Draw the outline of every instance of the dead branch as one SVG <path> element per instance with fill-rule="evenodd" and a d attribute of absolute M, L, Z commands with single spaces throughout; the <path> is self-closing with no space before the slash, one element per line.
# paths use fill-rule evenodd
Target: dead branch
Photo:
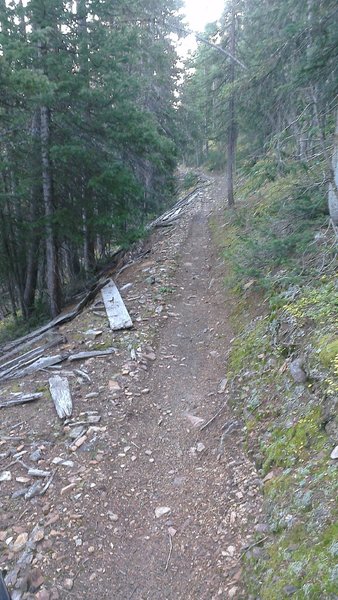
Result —
<path fill-rule="evenodd" d="M 227 406 L 227 401 L 225 401 L 225 402 L 217 412 L 208 422 L 201 426 L 200 431 L 201 431 L 205 430 L 208 426 L 212 424 Z"/>

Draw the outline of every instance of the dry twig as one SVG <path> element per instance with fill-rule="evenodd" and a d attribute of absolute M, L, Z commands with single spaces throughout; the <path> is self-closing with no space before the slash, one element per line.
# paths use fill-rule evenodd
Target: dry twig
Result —
<path fill-rule="evenodd" d="M 165 568 L 165 572 L 167 572 L 169 567 L 169 564 L 171 559 L 173 548 L 173 546 L 172 537 L 170 533 L 168 533 L 169 537 L 169 543 L 170 547 L 169 548 L 169 552 Z"/>
<path fill-rule="evenodd" d="M 205 430 L 208 426 L 214 422 L 219 415 L 220 415 L 227 405 L 227 401 L 226 401 L 212 418 L 206 423 L 202 426 L 201 425 L 200 431 L 201 431 Z"/>
<path fill-rule="evenodd" d="M 252 544 L 241 553 L 240 558 L 241 558 L 250 550 L 258 545 L 259 545 L 268 539 L 269 539 L 269 535 L 268 535 L 263 538 Z"/>

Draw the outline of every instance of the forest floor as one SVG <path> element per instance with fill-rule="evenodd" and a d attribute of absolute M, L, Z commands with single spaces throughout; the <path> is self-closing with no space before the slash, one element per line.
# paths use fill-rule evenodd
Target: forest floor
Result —
<path fill-rule="evenodd" d="M 201 600 L 245 598 L 242 583 L 242 555 L 266 530 L 262 506 L 261 482 L 245 451 L 243 426 L 227 404 L 226 358 L 232 336 L 224 284 L 224 264 L 212 239 L 209 218 L 223 220 L 225 191 L 223 178 L 210 177 L 210 182 L 174 227 L 156 230 L 147 243 L 148 255 L 122 271 L 116 281 L 135 325 L 132 330 L 112 334 L 99 304 L 89 307 L 75 320 L 59 329 L 66 339 L 61 349 L 99 349 L 114 345 L 116 353 L 109 357 L 90 359 L 80 364 L 78 373 L 66 366 L 57 372 L 69 376 L 74 404 L 74 414 L 68 425 L 59 422 L 46 388 L 51 374 L 43 371 L 2 387 L 1 396 L 17 391 L 46 391 L 46 399 L 27 405 L 2 410 L 0 426 L 0 473 L 8 472 L 1 484 L 0 543 L 1 553 L 0 568 L 5 571 L 13 599 L 36 598 L 43 600 L 95 598 L 121 600 Z M 26 500 L 22 494 L 33 481 L 24 465 L 56 473 L 45 495 Z M 74 446 L 74 438 L 80 437 L 81 444 Z M 201 429 L 218 412 L 214 421 Z"/>

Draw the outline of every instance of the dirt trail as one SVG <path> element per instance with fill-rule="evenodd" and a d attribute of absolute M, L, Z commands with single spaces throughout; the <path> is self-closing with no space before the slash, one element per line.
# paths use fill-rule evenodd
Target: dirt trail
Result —
<path fill-rule="evenodd" d="M 114 402 L 108 397 L 95 405 L 105 411 L 107 429 L 98 445 L 78 455 L 78 470 L 69 481 L 77 483 L 76 474 L 86 481 L 79 495 L 60 494 L 61 481 L 51 491 L 51 503 L 36 504 L 26 530 L 43 511 L 58 517 L 53 536 L 46 533 L 38 564 L 45 578 L 44 587 L 54 586 L 54 592 L 48 596 L 26 596 L 40 598 L 95 598 L 121 600 L 201 600 L 242 598 L 241 569 L 241 552 L 254 541 L 255 527 L 261 520 L 261 503 L 257 473 L 244 453 L 242 426 L 227 407 L 214 422 L 203 431 L 193 425 L 193 416 L 208 421 L 229 398 L 224 379 L 226 375 L 226 355 L 231 337 L 224 292 L 222 263 L 213 244 L 208 222 L 210 215 L 219 218 L 223 200 L 222 180 L 216 178 L 175 229 L 156 233 L 150 262 L 160 275 L 163 256 L 170 260 L 174 254 L 178 267 L 167 282 L 167 307 L 159 308 L 155 325 L 149 325 L 147 317 L 137 324 L 140 337 L 146 324 L 154 339 L 142 367 L 133 374 L 123 397 L 129 408 L 118 396 Z M 118 285 L 136 280 L 145 286 L 149 260 L 125 272 Z M 95 368 L 98 389 L 102 391 L 115 369 L 120 370 L 121 365 L 111 365 L 106 358 L 101 369 Z M 161 507 L 169 510 L 162 516 L 156 516 L 155 511 Z M 46 433 L 47 425 L 41 419 L 40 426 Z M 221 444 L 222 431 L 228 431 Z M 128 369 L 121 367 L 126 378 Z M 12 421 L 19 415 L 18 408 Z"/>

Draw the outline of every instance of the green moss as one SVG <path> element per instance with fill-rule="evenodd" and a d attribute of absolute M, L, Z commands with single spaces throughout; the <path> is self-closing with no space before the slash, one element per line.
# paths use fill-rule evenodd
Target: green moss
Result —
<path fill-rule="evenodd" d="M 334 364 L 335 360 L 338 355 L 338 338 L 328 343 L 326 337 L 326 343 L 321 345 L 318 352 L 320 361 L 324 367 L 329 368 Z"/>
<path fill-rule="evenodd" d="M 265 448 L 266 458 L 263 467 L 265 473 L 269 471 L 272 466 L 289 467 L 299 462 L 305 461 L 308 457 L 310 452 L 319 452 L 325 445 L 327 438 L 322 428 L 322 413 L 320 407 L 316 407 L 307 414 L 299 419 L 293 426 L 287 429 L 281 428 L 277 428 L 273 430 L 268 446 Z"/>
<path fill-rule="evenodd" d="M 91 350 L 95 351 L 106 350 L 112 347 L 113 342 L 111 341 L 113 340 L 106 340 L 108 341 L 104 341 L 94 344 L 91 348 Z"/>
<path fill-rule="evenodd" d="M 316 325 L 325 325 L 336 322 L 338 317 L 338 298 L 336 281 L 334 277 L 328 279 L 325 275 L 316 287 L 310 286 L 302 290 L 302 294 L 298 299 L 288 303 L 284 307 L 285 311 L 295 319 L 302 322 L 306 319 L 312 319 Z"/>
<path fill-rule="evenodd" d="M 233 377 L 237 375 L 245 368 L 250 368 L 256 364 L 261 364 L 261 359 L 257 357 L 266 351 L 269 342 L 266 333 L 265 323 L 262 321 L 257 321 L 251 330 L 247 331 L 239 337 L 236 338 L 232 345 L 228 361 L 228 374 Z"/>
<path fill-rule="evenodd" d="M 35 392 L 37 393 L 41 393 L 48 392 L 49 390 L 48 386 L 46 385 L 38 385 L 37 387 L 36 385 Z"/>

